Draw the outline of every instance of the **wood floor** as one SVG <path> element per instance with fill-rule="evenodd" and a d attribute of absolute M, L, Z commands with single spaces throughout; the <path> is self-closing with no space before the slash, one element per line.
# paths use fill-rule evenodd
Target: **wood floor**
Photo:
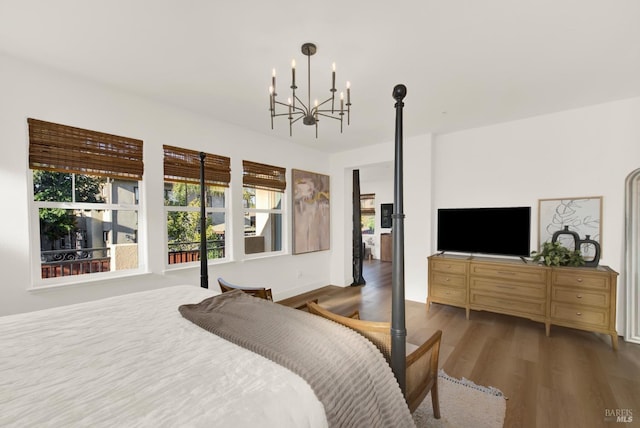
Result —
<path fill-rule="evenodd" d="M 471 311 L 470 320 L 466 320 L 464 309 L 434 304 L 428 312 L 425 304 L 406 301 L 406 321 L 408 340 L 414 343 L 426 340 L 435 330 L 442 329 L 443 335 L 439 366 L 454 378 L 464 377 L 482 385 L 499 388 L 508 397 L 505 427 L 580 427 L 640 427 L 640 346 L 621 341 L 618 352 L 612 350 L 608 336 L 553 326 L 550 337 L 546 337 L 543 324 L 514 317 L 478 311 Z M 374 260 L 365 262 L 363 276 L 367 282 L 366 286 L 346 287 L 329 286 L 279 302 L 292 307 L 314 298 L 319 299 L 319 304 L 339 313 L 346 314 L 358 308 L 362 319 L 389 321 L 391 309 L 391 263 Z M 609 414 L 619 411 L 634 419 L 631 423 L 616 422 Z"/>

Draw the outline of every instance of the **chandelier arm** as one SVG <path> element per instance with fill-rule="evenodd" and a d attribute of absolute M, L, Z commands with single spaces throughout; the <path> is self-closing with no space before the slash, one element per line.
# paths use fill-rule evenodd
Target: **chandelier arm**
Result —
<path fill-rule="evenodd" d="M 340 110 L 334 110 L 333 113 L 331 109 L 317 109 L 319 112 L 330 113 L 334 115 L 338 115 L 340 114 Z M 343 111 L 346 113 L 346 110 Z M 315 108 L 314 111 L 316 110 Z"/>
<path fill-rule="evenodd" d="M 300 114 L 304 116 L 306 114 L 307 114 L 304 109 L 299 108 L 301 107 L 296 107 L 296 108 L 291 110 L 291 114 Z"/>
<path fill-rule="evenodd" d="M 305 109 L 301 108 L 297 106 L 293 106 L 287 103 L 285 103 L 278 101 L 274 101 L 275 104 L 278 104 L 288 108 L 290 106 L 291 106 L 293 110 L 301 110 L 297 113 L 305 113 L 308 111 Z M 303 105 L 303 107 L 306 107 L 304 104 Z"/>
<path fill-rule="evenodd" d="M 297 109 L 298 109 L 302 110 L 305 114 L 309 114 L 309 109 L 310 105 L 309 103 L 309 107 L 296 95 L 295 94 L 295 98 L 302 106 L 302 108 L 297 106 L 294 107 Z"/>
<path fill-rule="evenodd" d="M 320 103 L 319 103 L 317 107 L 319 107 L 333 100 L 332 99 L 331 97 L 329 98 L 324 101 Z M 331 110 L 326 110 L 329 111 Z"/>
<path fill-rule="evenodd" d="M 289 116 L 289 113 L 278 113 L 273 115 L 274 117 L 283 116 Z M 303 118 L 304 114 L 303 112 L 291 112 L 292 115 L 300 115 L 301 118 L 302 116 Z"/>
<path fill-rule="evenodd" d="M 294 124 L 295 123 L 304 117 L 304 115 L 300 115 L 302 116 L 299 116 L 294 120 L 291 121 L 291 124 Z"/>
<path fill-rule="evenodd" d="M 306 110 L 302 108 L 278 101 L 274 101 L 275 104 L 278 104 L 288 108 L 292 107 L 291 114 L 299 115 L 303 116 L 307 114 L 307 110 Z M 272 117 L 279 116 L 288 116 L 289 114 L 290 113 L 280 113 L 276 114 L 274 109 L 273 111 L 272 109 Z M 303 106 L 304 108 L 304 103 Z"/>

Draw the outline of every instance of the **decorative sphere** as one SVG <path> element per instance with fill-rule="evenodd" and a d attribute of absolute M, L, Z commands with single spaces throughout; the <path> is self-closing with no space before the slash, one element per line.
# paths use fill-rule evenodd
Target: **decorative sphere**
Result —
<path fill-rule="evenodd" d="M 394 87 L 393 92 L 393 98 L 398 101 L 401 101 L 406 96 L 407 90 L 406 86 L 402 84 L 399 84 Z"/>

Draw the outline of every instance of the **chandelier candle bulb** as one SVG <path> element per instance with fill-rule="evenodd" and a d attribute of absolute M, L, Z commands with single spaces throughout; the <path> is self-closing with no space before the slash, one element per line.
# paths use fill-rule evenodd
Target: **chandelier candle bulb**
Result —
<path fill-rule="evenodd" d="M 336 70 L 335 62 L 333 62 L 332 65 L 332 85 L 330 91 L 332 93 L 331 98 L 331 113 L 334 114 L 334 109 L 335 91 L 336 93 L 335 84 L 335 68 Z"/>
<path fill-rule="evenodd" d="M 269 89 L 270 94 L 269 95 L 269 100 L 270 98 L 269 105 L 270 113 L 271 127 L 273 130 L 273 120 L 275 113 L 275 100 L 273 94 L 273 89 L 271 86 Z"/>
<path fill-rule="evenodd" d="M 295 59 L 293 59 L 291 64 L 292 70 L 292 84 L 291 88 L 294 89 L 295 89 Z"/>
<path fill-rule="evenodd" d="M 290 132 L 290 138 L 292 135 L 292 127 L 293 123 L 292 108 L 292 99 L 290 98 L 288 98 L 288 105 L 289 117 L 288 115 Z"/>
<path fill-rule="evenodd" d="M 350 104 L 351 106 L 350 99 L 350 82 L 348 81 L 346 82 L 347 96 L 347 124 L 350 125 Z"/>
<path fill-rule="evenodd" d="M 274 87 L 272 86 L 269 87 L 270 109 L 273 115 L 275 112 L 275 104 L 274 91 Z"/>
<path fill-rule="evenodd" d="M 274 95 L 276 91 L 276 70 L 277 69 L 273 68 L 272 73 L 272 84 Z"/>
<path fill-rule="evenodd" d="M 332 65 L 332 92 L 335 92 L 335 74 L 336 68 L 335 61 Z"/>

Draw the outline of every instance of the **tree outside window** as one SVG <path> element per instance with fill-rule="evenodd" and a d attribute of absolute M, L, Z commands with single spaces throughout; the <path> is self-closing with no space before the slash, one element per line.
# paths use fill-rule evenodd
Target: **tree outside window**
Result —
<path fill-rule="evenodd" d="M 360 198 L 361 206 L 361 229 L 363 235 L 373 235 L 375 232 L 375 194 L 361 194 Z"/>

